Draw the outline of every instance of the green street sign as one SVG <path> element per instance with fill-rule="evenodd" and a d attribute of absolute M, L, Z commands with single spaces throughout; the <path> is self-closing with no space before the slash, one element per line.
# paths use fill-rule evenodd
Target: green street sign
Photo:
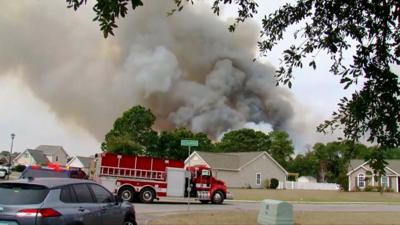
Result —
<path fill-rule="evenodd" d="M 197 147 L 198 145 L 198 141 L 196 140 L 181 140 L 181 146 L 185 146 L 190 147 L 188 146 L 193 147 Z"/>

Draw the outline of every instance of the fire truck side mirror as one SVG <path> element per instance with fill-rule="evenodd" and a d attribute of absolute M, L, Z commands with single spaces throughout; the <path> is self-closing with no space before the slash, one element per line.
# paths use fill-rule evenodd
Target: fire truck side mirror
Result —
<path fill-rule="evenodd" d="M 210 176 L 210 171 L 205 169 L 206 170 L 202 170 L 202 176 Z"/>

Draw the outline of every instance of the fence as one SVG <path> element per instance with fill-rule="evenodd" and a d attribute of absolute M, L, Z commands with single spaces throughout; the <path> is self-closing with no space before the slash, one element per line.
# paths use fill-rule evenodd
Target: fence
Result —
<path fill-rule="evenodd" d="M 298 182 L 290 181 L 286 181 L 286 189 L 293 189 L 312 190 L 339 190 L 340 188 L 340 186 L 338 184 L 334 183 L 316 183 L 312 182 L 308 183 Z"/>

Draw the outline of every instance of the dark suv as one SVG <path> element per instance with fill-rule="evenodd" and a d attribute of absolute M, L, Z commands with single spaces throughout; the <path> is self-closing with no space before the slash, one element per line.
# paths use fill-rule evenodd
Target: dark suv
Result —
<path fill-rule="evenodd" d="M 67 178 L 84 179 L 88 179 L 88 178 L 87 174 L 83 171 L 79 169 L 72 169 L 70 170 L 59 168 L 42 167 L 36 166 L 28 166 L 21 174 L 20 178 L 24 179 L 25 178 L 30 178 L 48 177 Z"/>
<path fill-rule="evenodd" d="M 86 180 L 63 178 L 30 178 L 4 182 L 0 182 L 0 225 L 106 225 L 136 225 L 134 206 L 128 202 L 122 202 L 103 187 L 91 181 Z"/>

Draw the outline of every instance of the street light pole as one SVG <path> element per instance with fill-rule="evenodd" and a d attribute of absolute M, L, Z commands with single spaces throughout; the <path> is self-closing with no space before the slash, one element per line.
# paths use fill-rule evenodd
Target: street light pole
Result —
<path fill-rule="evenodd" d="M 11 133 L 11 145 L 10 149 L 9 162 L 9 169 L 8 173 L 10 174 L 12 165 L 12 157 L 13 145 L 14 139 L 16 135 L 13 133 Z"/>

